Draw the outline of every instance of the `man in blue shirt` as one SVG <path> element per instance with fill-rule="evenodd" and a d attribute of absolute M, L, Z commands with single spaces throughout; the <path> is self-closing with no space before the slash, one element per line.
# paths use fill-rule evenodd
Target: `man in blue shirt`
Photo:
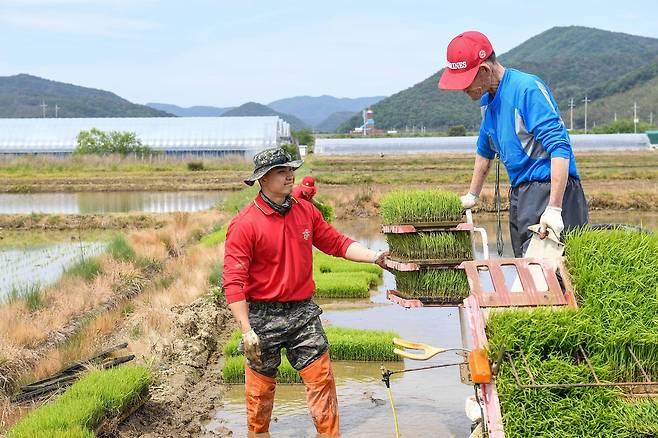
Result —
<path fill-rule="evenodd" d="M 493 159 L 498 154 L 508 173 L 510 182 L 510 231 L 515 257 L 522 257 L 531 238 L 528 226 L 539 223 L 544 234 L 549 227 L 559 236 L 563 230 L 586 224 L 588 220 L 587 205 L 577 170 L 569 136 L 561 119 L 558 107 L 547 85 L 539 77 L 501 66 L 497 61 L 491 44 L 484 34 L 472 31 L 460 34 L 451 41 L 447 50 L 448 65 L 438 83 L 439 88 L 465 91 L 471 99 L 480 101 L 483 118 L 477 143 L 475 166 L 469 192 L 461 198 L 463 207 L 470 208 L 476 204 Z"/>

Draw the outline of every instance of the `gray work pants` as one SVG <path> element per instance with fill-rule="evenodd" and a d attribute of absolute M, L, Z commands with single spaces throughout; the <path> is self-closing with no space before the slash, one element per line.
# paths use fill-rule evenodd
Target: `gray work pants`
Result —
<path fill-rule="evenodd" d="M 528 226 L 538 224 L 541 216 L 549 202 L 551 181 L 530 181 L 510 189 L 509 198 L 510 202 L 509 219 L 511 242 L 515 257 L 519 258 L 523 256 L 528 246 L 531 236 Z M 584 225 L 588 223 L 588 205 L 580 181 L 570 176 L 566 186 L 562 207 L 562 218 L 565 226 L 565 230 Z"/>

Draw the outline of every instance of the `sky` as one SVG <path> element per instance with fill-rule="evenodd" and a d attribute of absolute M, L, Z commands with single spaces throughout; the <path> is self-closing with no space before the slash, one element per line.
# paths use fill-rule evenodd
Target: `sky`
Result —
<path fill-rule="evenodd" d="M 250 101 L 265 103 L 299 95 L 349 97 L 389 95 L 414 85 L 445 66 L 445 47 L 455 35 L 466 30 L 479 30 L 488 36 L 498 54 L 506 52 L 529 38 L 554 26 L 579 25 L 658 38 L 658 4 L 655 0 L 515 1 L 488 0 L 452 1 L 312 1 L 198 0 L 0 0 L 0 76 L 26 73 L 58 81 L 111 91 L 135 103 L 162 102 L 185 106 L 199 105 L 234 106 Z"/>

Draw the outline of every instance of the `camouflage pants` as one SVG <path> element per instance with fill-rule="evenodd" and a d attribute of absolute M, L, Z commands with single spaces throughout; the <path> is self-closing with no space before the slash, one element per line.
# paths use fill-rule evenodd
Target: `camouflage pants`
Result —
<path fill-rule="evenodd" d="M 327 351 L 329 347 L 326 335 L 321 324 L 320 315 L 322 311 L 311 299 L 302 301 L 286 302 L 249 302 L 249 321 L 252 328 L 260 338 L 262 364 L 258 365 L 248 360 L 247 365 L 254 371 L 270 377 L 274 377 L 281 362 L 281 349 L 285 347 L 287 357 L 292 366 L 297 370 L 301 370 L 310 364 Z M 242 343 L 239 348 L 242 352 Z"/>

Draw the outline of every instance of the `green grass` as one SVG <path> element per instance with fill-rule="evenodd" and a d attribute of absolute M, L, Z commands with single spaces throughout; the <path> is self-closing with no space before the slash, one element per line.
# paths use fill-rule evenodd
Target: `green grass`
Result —
<path fill-rule="evenodd" d="M 97 258 L 86 258 L 88 259 L 83 259 L 68 269 L 66 270 L 66 274 L 80 277 L 87 281 L 92 280 L 102 273 L 101 264 Z"/>
<path fill-rule="evenodd" d="M 519 354 L 523 350 L 537 383 L 561 383 L 592 382 L 593 377 L 578 355 L 578 346 L 582 345 L 601 380 L 610 382 L 643 380 L 626 346 L 631 346 L 653 381 L 658 377 L 658 254 L 658 236 L 631 232 L 579 230 L 566 236 L 566 260 L 580 307 L 576 310 L 539 309 L 528 311 L 509 310 L 492 313 L 487 324 L 491 354 L 495 355 L 502 344 L 513 356 L 523 382 L 529 381 Z M 658 422 L 658 401 L 654 399 L 635 401 L 620 397 L 622 391 L 617 388 L 592 388 L 523 390 L 516 385 L 510 367 L 503 364 L 497 377 L 497 386 L 501 402 L 506 434 L 509 438 L 556 436 L 630 437 L 655 436 Z"/>
<path fill-rule="evenodd" d="M 134 250 L 127 241 L 126 237 L 122 235 L 118 235 L 110 241 L 107 250 L 111 257 L 123 261 L 134 262 L 136 259 L 136 255 Z"/>
<path fill-rule="evenodd" d="M 56 437 L 94 437 L 93 429 L 104 419 L 117 416 L 143 396 L 151 382 L 151 376 L 149 370 L 143 367 L 120 367 L 115 369 L 100 371 L 91 371 L 67 390 L 52 403 L 43 406 L 33 411 L 12 428 L 7 435 L 8 438 Z"/>
<path fill-rule="evenodd" d="M 223 284 L 223 263 L 219 263 L 214 265 L 211 271 L 209 278 L 209 282 L 211 286 L 217 287 L 221 287 Z"/>
<path fill-rule="evenodd" d="M 398 190 L 390 192 L 383 196 L 380 202 L 380 212 L 385 224 L 401 224 L 423 222 L 433 222 L 460 221 L 464 212 L 458 195 L 454 193 L 440 190 L 431 189 L 429 190 Z"/>
<path fill-rule="evenodd" d="M 208 247 L 211 246 L 215 246 L 225 241 L 228 224 L 224 224 L 221 228 L 215 230 L 209 234 L 203 236 L 200 240 L 201 245 Z"/>
<path fill-rule="evenodd" d="M 43 307 L 43 293 L 40 283 L 36 282 L 31 284 L 25 285 L 13 286 L 4 299 L 4 303 L 10 304 L 19 301 L 24 301 L 27 308 L 31 313 Z"/>
<path fill-rule="evenodd" d="M 333 222 L 334 214 L 334 210 L 332 206 L 326 203 L 314 199 L 313 204 L 319 209 L 322 214 L 324 219 L 329 223 Z"/>
<path fill-rule="evenodd" d="M 241 190 L 232 193 L 217 205 L 218 209 L 232 214 L 236 214 L 256 197 L 259 192 L 259 186 L 257 183 L 252 186 L 247 186 Z"/>
<path fill-rule="evenodd" d="M 431 298 L 461 301 L 469 295 L 470 291 L 467 279 L 464 271 L 460 269 L 434 269 L 430 270 L 425 270 L 406 272 L 396 272 L 396 290 L 409 297 L 431 297 Z"/>
<path fill-rule="evenodd" d="M 466 260 L 472 258 L 470 236 L 468 232 L 428 232 L 426 233 L 392 234 L 387 234 L 387 239 L 392 257 L 404 259 L 453 259 Z"/>

